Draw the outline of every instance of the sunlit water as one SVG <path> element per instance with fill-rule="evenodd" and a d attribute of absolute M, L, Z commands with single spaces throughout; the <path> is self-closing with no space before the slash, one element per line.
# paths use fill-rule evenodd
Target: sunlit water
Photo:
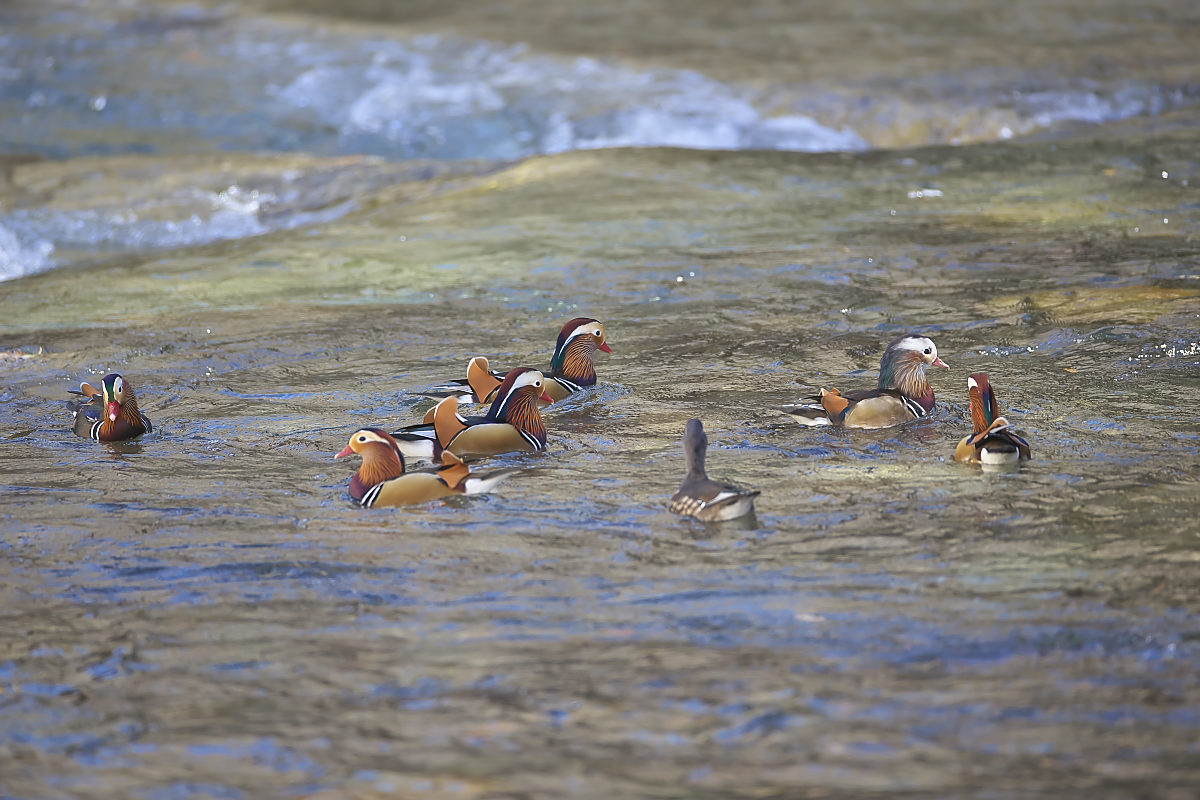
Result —
<path fill-rule="evenodd" d="M 220 154 L 221 134 L 198 128 L 209 145 L 189 159 L 164 149 L 109 159 L 67 137 L 41 151 L 73 159 L 6 163 L 0 265 L 15 276 L 0 291 L 0 396 L 10 413 L 0 461 L 0 794 L 17 797 L 790 797 L 830 795 L 1192 797 L 1200 779 L 1200 625 L 1196 573 L 1200 504 L 1200 290 L 1197 135 L 1187 111 L 1016 142 L 825 154 L 658 149 L 587 150 L 517 161 L 481 151 L 471 163 L 361 158 L 351 145 L 292 144 L 293 155 Z M 419 391 L 463 371 L 470 355 L 545 368 L 558 326 L 580 314 L 604 320 L 614 354 L 597 356 L 601 385 L 546 412 L 550 452 L 488 459 L 523 470 L 490 495 L 402 510 L 361 511 L 343 493 L 354 465 L 331 460 L 358 426 L 414 422 L 429 404 Z M 940 405 L 930 420 L 887 431 L 802 430 L 776 409 L 821 387 L 870 385 L 883 343 L 905 330 L 929 334 L 953 369 L 932 376 Z M 689 416 L 706 422 L 710 474 L 763 490 L 756 518 L 715 526 L 677 519 L 664 509 L 683 472 L 679 437 Z M 986 370 L 1008 416 L 1031 441 L 1034 459 L 1017 472 L 984 474 L 949 459 L 967 424 L 965 376 Z M 129 377 L 157 431 L 136 444 L 97 445 L 69 433 L 65 390 L 114 369 Z M 25 22 L 26 35 L 75 16 Z"/>

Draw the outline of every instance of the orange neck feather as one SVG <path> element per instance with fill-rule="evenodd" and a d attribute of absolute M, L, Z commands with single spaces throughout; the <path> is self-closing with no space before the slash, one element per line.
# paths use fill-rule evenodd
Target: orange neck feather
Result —
<path fill-rule="evenodd" d="M 517 392 L 508 405 L 505 415 L 505 421 L 522 431 L 529 433 L 545 443 L 546 429 L 539 410 L 537 399 L 540 394 L 539 390 L 529 387 L 524 387 Z"/>
<path fill-rule="evenodd" d="M 564 354 L 561 368 L 553 374 L 560 376 L 580 385 L 589 385 L 595 383 L 596 377 L 594 362 L 594 357 L 597 346 L 596 339 L 590 335 L 583 335 L 575 338 L 567 348 Z"/>
<path fill-rule="evenodd" d="M 365 487 L 369 488 L 377 484 L 403 475 L 405 471 L 404 463 L 399 453 L 392 448 L 382 443 L 372 442 L 364 450 L 361 454 L 363 461 L 357 473 L 358 478 Z"/>
<path fill-rule="evenodd" d="M 145 426 L 142 421 L 136 398 L 131 389 L 126 388 L 125 399 L 120 405 L 116 420 L 110 420 L 107 416 L 107 409 L 102 407 L 103 421 L 97 435 L 100 440 L 113 439 L 119 428 L 131 429 L 135 431 L 145 431 Z"/>
<path fill-rule="evenodd" d="M 969 389 L 969 399 L 973 430 L 974 433 L 979 433 L 987 429 L 989 425 L 983 397 L 981 388 L 974 386 Z"/>

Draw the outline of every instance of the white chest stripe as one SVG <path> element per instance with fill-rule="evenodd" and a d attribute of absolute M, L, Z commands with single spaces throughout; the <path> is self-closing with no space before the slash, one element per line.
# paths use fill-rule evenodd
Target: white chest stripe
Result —
<path fill-rule="evenodd" d="M 364 495 L 360 502 L 360 505 L 365 508 L 370 508 L 377 499 L 382 490 L 384 484 L 382 482 L 370 488 Z"/>
<path fill-rule="evenodd" d="M 917 402 L 907 397 L 901 397 L 903 402 L 908 411 L 918 418 L 920 418 L 926 415 L 925 409 Z"/>

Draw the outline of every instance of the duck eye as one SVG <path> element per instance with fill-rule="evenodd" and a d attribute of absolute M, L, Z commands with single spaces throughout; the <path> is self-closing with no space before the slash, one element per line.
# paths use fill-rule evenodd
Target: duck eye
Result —
<path fill-rule="evenodd" d="M 360 436 L 359 435 L 358 440 L 360 443 L 364 443 L 368 440 L 366 436 Z"/>
<path fill-rule="evenodd" d="M 535 387 L 539 387 L 543 384 L 542 383 L 541 381 L 535 381 Z"/>
<path fill-rule="evenodd" d="M 598 329 L 594 331 L 593 335 L 596 337 L 601 337 L 602 335 L 602 331 Z"/>
<path fill-rule="evenodd" d="M 931 349 L 929 348 L 925 348 L 924 350 L 924 354 L 927 355 L 931 354 Z"/>

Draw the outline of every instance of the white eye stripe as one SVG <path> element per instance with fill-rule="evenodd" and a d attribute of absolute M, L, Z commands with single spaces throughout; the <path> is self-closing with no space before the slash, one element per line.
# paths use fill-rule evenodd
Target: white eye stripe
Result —
<path fill-rule="evenodd" d="M 927 349 L 929 354 L 935 356 L 937 352 L 936 347 L 932 341 L 925 337 L 911 337 L 901 340 L 895 347 L 895 349 L 904 350 L 913 350 L 924 353 Z"/>
<path fill-rule="evenodd" d="M 587 324 L 581 325 L 572 332 L 568 338 L 568 341 L 582 335 L 593 335 L 599 337 L 602 335 L 602 330 L 598 328 L 594 327 L 594 323 L 589 323 Z"/>
<path fill-rule="evenodd" d="M 978 388 L 978 385 L 975 379 L 968 376 L 967 383 L 969 389 L 974 388 Z"/>
<path fill-rule="evenodd" d="M 537 371 L 531 371 L 520 376 L 515 382 L 513 388 L 514 389 L 525 386 L 541 387 L 543 375 Z"/>

